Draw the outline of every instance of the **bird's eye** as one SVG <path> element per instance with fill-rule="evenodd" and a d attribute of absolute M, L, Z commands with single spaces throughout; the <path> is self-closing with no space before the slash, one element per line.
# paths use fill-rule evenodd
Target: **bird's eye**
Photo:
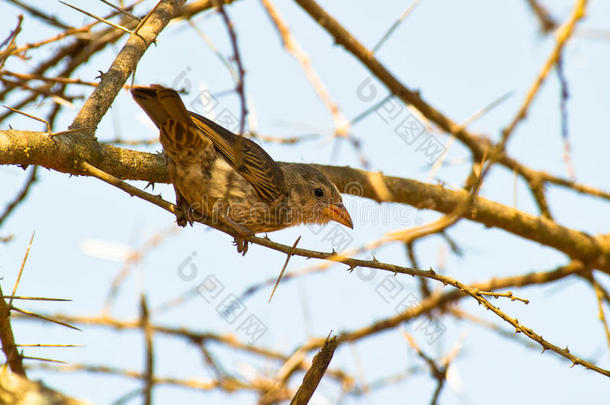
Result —
<path fill-rule="evenodd" d="M 317 197 L 322 197 L 324 194 L 323 190 L 321 188 L 318 188 L 314 189 L 314 195 Z"/>

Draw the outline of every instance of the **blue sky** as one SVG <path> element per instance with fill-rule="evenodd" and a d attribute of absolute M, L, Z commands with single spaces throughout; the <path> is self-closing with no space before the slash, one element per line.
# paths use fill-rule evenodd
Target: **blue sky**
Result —
<path fill-rule="evenodd" d="M 376 54 L 407 87 L 420 90 L 424 99 L 457 122 L 462 122 L 509 91 L 513 96 L 468 128 L 497 140 L 499 131 L 511 120 L 553 46 L 553 35 L 542 35 L 526 2 L 424 0 Z M 121 263 L 88 254 L 95 241 L 135 250 L 156 234 L 172 232 L 174 219 L 166 212 L 92 178 L 70 176 L 42 169 L 39 181 L 24 204 L 0 229 L 0 236 L 14 233 L 14 241 L 0 245 L 0 272 L 4 292 L 10 291 L 32 232 L 37 232 L 19 290 L 21 294 L 71 298 L 71 303 L 24 304 L 28 309 L 84 315 L 98 315 Z M 551 353 L 540 353 L 470 323 L 444 318 L 440 319 L 447 332 L 432 345 L 412 324 L 404 326 L 430 355 L 441 355 L 457 344 L 462 346 L 441 399 L 443 404 L 513 403 L 517 397 L 529 403 L 601 403 L 610 393 L 604 377 L 569 364 Z M 299 64 L 284 50 L 259 1 L 241 0 L 227 8 L 237 29 L 240 49 L 247 72 L 245 86 L 256 131 L 277 137 L 316 133 L 322 136 L 290 146 L 266 143 L 262 146 L 277 160 L 361 166 L 358 154 L 348 143 L 331 140 L 332 117 L 311 88 Z M 286 257 L 254 245 L 245 257 L 237 255 L 229 237 L 198 225 L 169 234 L 132 269 L 111 309 L 114 316 L 128 320 L 138 315 L 138 295 L 144 290 L 153 308 L 192 289 L 211 275 L 225 287 L 221 297 L 241 294 L 249 285 L 277 276 Z M 396 301 L 387 302 L 378 294 L 387 274 L 349 273 L 340 265 L 324 272 L 282 285 L 268 305 L 269 287 L 245 300 L 246 314 L 254 314 L 268 329 L 258 343 L 288 352 L 310 337 L 361 327 L 395 313 Z M 565 72 L 570 85 L 569 128 L 573 164 L 578 182 L 610 190 L 608 158 L 610 96 L 610 41 L 579 34 L 564 49 Z M 551 269 L 568 261 L 561 253 L 497 230 L 463 220 L 448 232 L 465 253 L 457 258 L 440 237 L 431 237 L 416 245 L 420 267 L 432 267 L 464 282 Z M 529 305 L 498 300 L 499 307 L 554 343 L 609 369 L 608 352 L 593 291 L 581 280 L 570 280 L 556 284 L 512 290 L 530 301 Z M 238 114 L 238 97 L 224 92 L 233 88 L 232 79 L 221 62 L 186 23 L 169 25 L 139 63 L 135 84 L 191 85 L 192 91 L 183 97 L 188 106 L 202 89 L 209 89 L 218 103 L 211 116 L 225 110 Z M 277 5 L 345 117 L 352 119 L 375 103 L 358 98 L 357 87 L 371 75 L 293 2 L 277 0 Z M 14 321 L 17 342 L 85 344 L 81 349 L 26 350 L 26 354 L 134 369 L 142 368 L 144 348 L 141 334 L 85 327 L 81 333 L 35 322 Z M 454 143 L 446 159 L 454 163 L 439 170 L 431 180 L 426 156 L 407 144 L 376 114 L 372 114 L 352 128 L 373 171 L 459 187 L 469 170 L 467 150 Z M 560 131 L 559 82 L 553 71 L 508 145 L 510 154 L 531 167 L 567 177 Z M 339 348 L 331 366 L 344 368 L 368 382 L 422 364 L 397 329 Z M 359 247 L 391 231 L 438 218 L 439 213 L 345 196 L 354 221 L 349 248 Z M 409 3 L 343 1 L 326 2 L 323 7 L 368 47 L 372 47 Z M 547 197 L 558 223 L 594 234 L 609 232 L 610 219 L 607 202 L 550 186 Z M 106 404 L 139 386 L 138 382 L 99 375 L 35 372 L 30 374 L 69 394 Z M 122 91 L 96 131 L 99 139 L 143 139 L 155 135 L 128 93 Z M 237 324 L 230 324 L 216 312 L 217 303 L 195 296 L 190 302 L 154 316 L 154 322 L 239 335 Z M 163 337 L 156 339 L 158 375 L 209 378 L 200 353 L 178 339 Z M 347 397 L 343 404 L 412 402 L 427 404 L 436 385 L 425 372 L 363 398 Z M 538 213 L 526 186 L 519 180 L 514 194 L 513 174 L 497 166 L 483 185 L 482 196 L 531 213 Z M 253 403 L 254 397 L 242 394 L 230 399 L 223 394 L 160 387 L 154 392 L 157 403 L 208 401 L 212 403 Z M 304 226 L 270 234 L 271 239 L 290 245 L 301 234 L 301 247 L 330 251 L 329 226 L 317 233 Z M 242 374 L 273 372 L 280 365 L 210 347 L 227 368 Z M 230 46 L 220 17 L 203 15 L 193 20 L 224 55 L 230 55 Z M 23 183 L 26 174 L 17 167 L 0 167 L 1 205 L 10 200 Z M 579 24 L 581 28 L 609 29 L 610 2 L 589 1 L 588 16 Z M 123 41 L 95 57 L 74 76 L 92 81 L 98 70 L 106 70 Z M 18 44 L 48 38 L 57 32 L 27 15 Z M 90 20 L 54 1 L 38 4 L 70 24 L 79 25 Z M 404 247 L 392 243 L 373 252 L 379 260 L 407 265 Z M 509 327 L 466 298 L 460 307 L 509 331 Z M 4 35 L 15 25 L 18 9 L 3 2 L 0 23 Z M 316 404 L 336 403 L 339 387 L 332 382 L 320 386 Z M 31 61 L 10 60 L 6 68 L 26 73 L 48 50 L 31 52 Z M 563 22 L 571 12 L 572 1 L 546 2 L 556 19 Z M 14 116 L 7 123 L 19 129 L 41 129 L 37 122 Z M 180 265 L 190 258 L 197 271 L 194 280 L 180 278 Z M 66 129 L 77 111 L 65 108 L 54 129 Z M 405 294 L 419 293 L 415 279 L 398 277 Z M 107 12 L 102 3 L 89 0 L 78 3 L 81 8 L 103 14 Z M 295 257 L 290 261 L 289 272 L 314 264 Z M 173 202 L 173 192 L 168 185 L 157 185 L 154 190 Z M 388 92 L 381 83 L 373 80 L 380 101 Z M 68 93 L 88 95 L 89 88 L 74 88 Z M 48 104 L 27 111 L 42 115 Z M 446 143 L 447 135 L 434 132 L 435 138 Z M 139 11 L 152 7 L 148 0 Z M 159 145 L 141 150 L 158 151 Z"/>

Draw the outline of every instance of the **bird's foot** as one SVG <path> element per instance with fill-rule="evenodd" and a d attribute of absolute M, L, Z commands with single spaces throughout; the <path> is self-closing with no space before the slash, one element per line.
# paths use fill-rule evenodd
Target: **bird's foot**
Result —
<path fill-rule="evenodd" d="M 236 235 L 234 235 L 234 244 L 237 248 L 237 252 L 242 254 L 242 256 L 246 254 L 248 249 L 248 242 L 246 238 L 256 235 L 250 228 L 245 225 L 237 223 L 226 217 L 225 216 L 225 221 L 229 227 L 235 231 Z"/>
<path fill-rule="evenodd" d="M 177 209 L 175 214 L 176 216 L 176 222 L 179 227 L 184 227 L 188 224 L 192 226 L 194 221 L 193 218 L 191 209 L 188 205 L 184 205 L 178 204 Z"/>
<path fill-rule="evenodd" d="M 244 257 L 248 250 L 248 241 L 241 238 L 235 237 L 234 238 L 233 244 L 237 247 L 237 252 L 242 254 Z"/>
<path fill-rule="evenodd" d="M 194 221 L 193 208 L 188 204 L 186 200 L 178 190 L 174 187 L 176 194 L 176 222 L 179 227 L 184 227 L 188 224 L 192 226 Z"/>

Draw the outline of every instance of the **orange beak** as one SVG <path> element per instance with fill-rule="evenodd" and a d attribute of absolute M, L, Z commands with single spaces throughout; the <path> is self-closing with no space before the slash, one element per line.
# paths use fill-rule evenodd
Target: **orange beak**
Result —
<path fill-rule="evenodd" d="M 343 204 L 339 203 L 340 204 L 330 204 L 324 208 L 324 212 L 330 219 L 350 228 L 353 229 L 353 225 L 351 217 L 347 210 Z"/>

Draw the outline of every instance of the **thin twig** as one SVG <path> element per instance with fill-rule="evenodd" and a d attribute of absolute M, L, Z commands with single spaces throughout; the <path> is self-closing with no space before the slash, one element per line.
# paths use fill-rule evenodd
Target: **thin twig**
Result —
<path fill-rule="evenodd" d="M 433 394 L 430 404 L 432 405 L 436 405 L 440 396 L 443 387 L 446 380 L 446 376 L 448 367 L 448 363 L 443 365 L 438 365 L 432 358 L 422 351 L 415 341 L 412 335 L 408 334 L 407 332 L 402 332 L 411 347 L 416 351 L 417 355 L 425 361 L 429 368 L 433 378 L 437 381 L 437 385 Z"/>
<path fill-rule="evenodd" d="M 315 92 L 325 105 L 330 112 L 334 123 L 334 136 L 347 136 L 349 133 L 350 125 L 341 112 L 338 106 L 332 99 L 326 87 L 319 77 L 311 64 L 309 55 L 302 49 L 289 29 L 287 24 L 271 0 L 261 0 L 266 11 L 281 38 L 285 50 L 293 56 L 301 66 L 306 76 Z"/>
<path fill-rule="evenodd" d="M 47 129 L 47 133 L 52 133 L 50 123 L 46 120 L 44 119 L 19 110 L 15 108 L 9 106 L 3 105 L 3 107 L 11 111 L 27 117 L 45 124 Z"/>
<path fill-rule="evenodd" d="M 14 297 L 22 276 L 30 251 L 33 241 L 35 234 L 33 231 L 29 242 L 19 270 L 18 275 L 13 288 L 11 295 L 11 297 Z M 13 301 L 14 298 L 10 298 L 10 299 L 8 304 L 11 308 Z"/>
<path fill-rule="evenodd" d="M 31 317 L 37 318 L 53 323 L 79 331 L 81 331 L 80 329 L 74 326 L 56 319 L 42 315 L 29 311 L 12 306 L 10 306 L 10 309 Z"/>
<path fill-rule="evenodd" d="M 11 300 L 15 299 L 22 300 L 27 300 L 46 301 L 56 301 L 60 302 L 71 301 L 73 300 L 60 298 L 39 297 L 19 296 L 9 295 L 11 296 L 0 296 L 1 299 L 10 298 Z"/>
<path fill-rule="evenodd" d="M 224 7 L 224 1 L 220 0 L 212 0 L 212 1 L 218 10 L 223 20 L 228 32 L 233 50 L 233 58 L 237 66 L 237 68 L 239 79 L 236 85 L 236 91 L 239 97 L 241 106 L 240 122 L 238 135 L 243 135 L 245 130 L 245 125 L 248 112 L 245 94 L 245 70 L 242 61 L 237 42 L 237 39 L 234 27 Z"/>
<path fill-rule="evenodd" d="M 419 3 L 420 0 L 414 0 L 401 15 L 384 34 L 378 42 L 374 45 L 372 49 L 372 53 L 376 53 L 379 49 L 391 35 L 406 18 L 408 16 L 412 13 Z"/>
<path fill-rule="evenodd" d="M 23 20 L 23 15 L 19 15 L 17 20 L 17 24 L 13 31 L 9 35 L 0 45 L 0 49 L 5 43 L 9 42 L 6 48 L 0 55 L 0 69 L 1 71 L 6 61 L 15 47 L 15 42 L 18 35 L 21 31 L 21 27 Z"/>
<path fill-rule="evenodd" d="M 538 0 L 526 0 L 532 9 L 532 10 L 540 22 L 541 30 L 546 33 L 552 31 L 557 25 L 557 24 L 548 11 L 544 6 L 542 6 Z"/>
<path fill-rule="evenodd" d="M 279 275 L 270 295 L 268 302 L 269 304 L 283 276 L 292 255 L 301 238 L 301 236 L 299 236 L 293 244 L 291 252 L 288 253 L 284 264 Z"/>
<path fill-rule="evenodd" d="M 138 35 L 131 35 L 107 71 L 103 75 L 99 84 L 84 104 L 71 124 L 70 128 L 96 127 L 126 82 L 128 77 L 135 69 L 138 62 L 150 44 L 154 42 L 157 36 L 161 31 L 178 12 L 183 5 L 184 0 L 175 1 L 161 0 L 141 22 L 135 31 Z"/>
<path fill-rule="evenodd" d="M 336 261 L 348 265 L 350 270 L 359 267 L 367 267 L 397 273 L 429 278 L 454 287 L 460 292 L 469 295 L 486 308 L 515 328 L 516 333 L 521 333 L 540 344 L 544 350 L 550 350 L 570 360 L 574 366 L 578 364 L 606 376 L 610 377 L 610 371 L 600 367 L 572 354 L 567 347 L 563 349 L 553 344 L 529 328 L 520 323 L 517 319 L 509 316 L 494 306 L 480 294 L 478 289 L 464 284 L 450 277 L 438 274 L 433 269 L 426 270 L 413 269 L 386 263 L 380 262 L 374 258 L 370 261 L 347 257 L 334 253 L 327 253 L 297 248 L 293 248 L 274 242 L 269 239 L 252 236 L 244 238 L 250 242 L 282 252 L 305 257 Z M 92 175 L 117 187 L 122 189 L 130 194 L 135 195 L 171 212 L 176 214 L 176 207 L 172 204 L 157 196 L 153 196 L 145 192 L 125 183 L 87 163 L 83 163 L 83 168 Z M 198 221 L 234 236 L 232 230 L 218 223 Z M 343 341 L 344 336 L 340 335 L 338 340 Z"/>
<path fill-rule="evenodd" d="M 154 331 L 151 327 L 148 308 L 145 296 L 141 294 L 140 301 L 140 307 L 142 327 L 144 335 L 145 341 L 145 377 L 144 379 L 145 385 L 143 389 L 144 399 L 144 405 L 152 405 L 152 392 L 154 385 L 154 359 L 153 336 Z"/>
<path fill-rule="evenodd" d="M 71 28 L 71 26 L 61 22 L 58 18 L 54 16 L 48 15 L 44 12 L 37 9 L 18 0 L 6 0 L 20 7 L 32 15 L 39 18 L 39 19 L 48 24 L 60 29 L 67 30 Z"/>
<path fill-rule="evenodd" d="M 529 304 L 529 300 L 518 297 L 513 295 L 511 291 L 504 292 L 502 293 L 483 291 L 478 291 L 477 294 L 489 296 L 491 296 L 495 298 L 503 297 L 510 298 L 511 301 L 516 301 L 514 300 L 520 301 L 526 304 Z"/>
<path fill-rule="evenodd" d="M 100 1 L 119 12 L 120 13 L 129 17 L 139 22 L 142 20 L 139 17 L 135 16 L 124 9 L 113 4 L 106 0 L 100 0 Z"/>
<path fill-rule="evenodd" d="M 59 2 L 65 5 L 86 15 L 110 26 L 118 29 L 127 33 L 131 35 L 135 35 L 135 32 L 118 24 L 116 24 L 104 18 L 95 15 L 63 1 L 59 0 Z"/>
<path fill-rule="evenodd" d="M 499 146 L 504 150 L 509 137 L 520 122 L 524 119 L 531 104 L 536 96 L 538 91 L 548 75 L 552 67 L 556 64 L 565 45 L 572 35 L 576 24 L 580 19 L 584 17 L 587 0 L 576 0 L 573 10 L 568 20 L 558 28 L 556 35 L 556 42 L 554 47 L 534 82 L 530 88 L 519 110 L 511 122 L 502 131 L 502 137 Z"/>

